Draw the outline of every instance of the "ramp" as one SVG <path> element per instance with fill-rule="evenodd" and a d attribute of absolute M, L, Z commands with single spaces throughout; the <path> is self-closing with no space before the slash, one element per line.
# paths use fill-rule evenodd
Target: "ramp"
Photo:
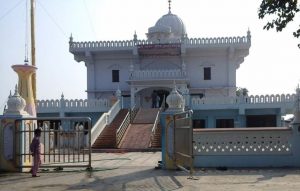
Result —
<path fill-rule="evenodd" d="M 123 138 L 119 147 L 119 148 L 124 149 L 148 149 L 150 143 L 153 125 L 154 125 L 157 114 L 159 110 L 160 109 L 154 108 L 149 109 L 141 108 L 137 114 L 133 122 L 128 128 Z"/>
<path fill-rule="evenodd" d="M 152 108 L 144 109 L 146 108 L 141 108 L 137 114 L 133 122 L 135 124 L 154 124 L 156 117 L 157 114 L 159 110 L 158 108 Z"/>
<path fill-rule="evenodd" d="M 153 126 L 153 124 L 131 124 L 128 129 L 121 143 L 120 148 L 125 149 L 142 149 L 149 148 L 149 144 L 151 135 L 151 131 Z"/>

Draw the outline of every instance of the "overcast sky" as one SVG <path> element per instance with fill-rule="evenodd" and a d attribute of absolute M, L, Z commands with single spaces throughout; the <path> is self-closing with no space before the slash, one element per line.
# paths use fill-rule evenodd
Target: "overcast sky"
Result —
<path fill-rule="evenodd" d="M 153 26 L 160 17 L 168 12 L 168 0 L 37 0 L 36 7 L 36 64 L 38 68 L 37 75 L 37 93 L 38 99 L 58 99 L 63 91 L 66 99 L 77 98 L 86 98 L 86 69 L 83 63 L 77 63 L 69 52 L 68 47 L 69 36 L 72 32 L 75 41 L 125 40 L 131 40 L 135 30 L 139 39 L 146 39 L 145 34 L 149 27 Z M 178 15 L 184 22 L 189 37 L 212 37 L 245 36 L 249 27 L 252 37 L 252 45 L 250 49 L 250 53 L 237 71 L 237 86 L 247 88 L 250 94 L 264 94 L 293 93 L 300 79 L 300 49 L 296 48 L 300 41 L 292 36 L 292 33 L 300 22 L 300 18 L 291 24 L 281 33 L 262 30 L 265 20 L 259 20 L 257 14 L 260 1 L 246 0 L 172 0 L 172 13 Z M 0 0 L 0 40 L 1 44 L 0 57 L 0 114 L 11 89 L 12 91 L 17 81 L 17 74 L 11 69 L 11 65 L 24 63 L 26 35 L 26 0 Z"/>

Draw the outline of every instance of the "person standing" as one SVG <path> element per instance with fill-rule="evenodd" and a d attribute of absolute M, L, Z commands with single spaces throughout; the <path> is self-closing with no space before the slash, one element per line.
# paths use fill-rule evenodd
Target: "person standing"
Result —
<path fill-rule="evenodd" d="M 152 101 L 152 108 L 156 108 L 156 104 L 157 96 L 156 91 L 153 91 L 151 95 Z"/>
<path fill-rule="evenodd" d="M 31 171 L 32 175 L 32 177 L 40 177 L 37 174 L 38 169 L 41 164 L 41 145 L 40 143 L 41 129 L 38 128 L 34 130 L 34 137 L 30 145 L 30 150 L 33 157 L 33 163 Z"/>
<path fill-rule="evenodd" d="M 159 108 L 160 106 L 160 97 L 161 96 L 157 95 L 156 100 L 156 108 Z"/>

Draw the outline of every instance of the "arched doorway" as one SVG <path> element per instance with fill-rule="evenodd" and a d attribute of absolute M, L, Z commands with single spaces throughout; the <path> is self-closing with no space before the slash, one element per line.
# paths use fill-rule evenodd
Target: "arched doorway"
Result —
<path fill-rule="evenodd" d="M 158 95 L 160 99 L 159 100 L 159 108 L 161 106 L 164 100 L 165 100 L 165 105 L 166 109 L 168 106 L 166 102 L 166 99 L 170 92 L 171 91 L 169 91 L 165 89 L 158 89 L 157 91 L 156 89 L 157 95 Z"/>
<path fill-rule="evenodd" d="M 164 87 L 153 87 L 149 88 L 146 88 L 138 92 L 136 96 L 138 97 L 136 100 L 136 105 L 137 105 L 142 108 L 153 108 L 153 105 L 155 105 L 155 108 L 160 107 L 163 102 L 163 101 L 169 94 L 171 90 L 170 88 Z M 154 101 L 156 102 L 154 104 L 153 102 L 153 94 L 154 92 L 157 97 Z M 138 102 L 140 103 L 137 103 Z"/>

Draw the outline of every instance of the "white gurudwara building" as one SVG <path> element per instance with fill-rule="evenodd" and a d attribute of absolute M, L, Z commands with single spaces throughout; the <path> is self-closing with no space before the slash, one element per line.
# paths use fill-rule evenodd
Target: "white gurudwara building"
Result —
<path fill-rule="evenodd" d="M 251 45 L 251 35 L 249 29 L 244 36 L 230 37 L 211 37 L 207 38 L 197 37 L 189 37 L 186 27 L 182 19 L 172 12 L 170 5 L 167 14 L 161 16 L 153 26 L 149 27 L 145 38 L 139 39 L 135 32 L 131 40 L 109 41 L 76 42 L 71 35 L 69 43 L 69 50 L 74 56 L 74 60 L 85 63 L 87 75 L 87 100 L 67 100 L 63 97 L 59 100 L 41 100 L 37 102 L 38 116 L 77 116 L 81 115 L 91 117 L 94 123 L 106 112 L 110 113 L 117 98 L 121 101 L 121 108 L 141 109 L 156 108 L 160 107 L 175 85 L 178 92 L 183 96 L 185 109 L 193 109 L 192 119 L 194 128 L 219 128 L 242 127 L 278 127 L 283 125 L 282 116 L 292 113 L 293 106 L 296 94 L 244 95 L 236 96 L 236 73 L 246 56 L 248 56 Z"/>
<path fill-rule="evenodd" d="M 36 125 L 42 124 L 44 128 L 44 140 L 48 140 L 47 152 L 51 150 L 55 160 L 55 156 L 65 152 L 65 148 L 76 150 L 78 154 L 88 152 L 90 160 L 92 149 L 105 152 L 115 149 L 119 151 L 147 151 L 162 150 L 162 165 L 180 161 L 173 157 L 174 151 L 187 152 L 180 154 L 189 159 L 189 165 L 199 167 L 285 167 L 290 166 L 299 167 L 300 149 L 299 145 L 300 87 L 297 88 L 296 94 L 246 95 L 237 95 L 236 78 L 236 72 L 248 54 L 251 46 L 251 36 L 249 30 L 244 36 L 230 37 L 194 38 L 189 37 L 183 21 L 180 17 L 172 13 L 169 0 L 169 8 L 168 13 L 159 18 L 155 25 L 148 28 L 145 39 L 138 38 L 135 32 L 132 40 L 114 41 L 75 42 L 71 35 L 69 43 L 69 49 L 77 62 L 84 62 L 87 70 L 87 100 L 77 99 L 68 100 L 62 95 L 60 99 L 44 100 L 37 100 L 36 105 L 37 112 Z M 11 160 L 13 144 L 7 137 L 17 135 L 12 128 L 15 119 L 26 121 L 28 116 L 23 113 L 22 105 L 16 88 L 15 96 L 9 96 L 8 108 L 0 118 L 0 137 L 6 137 L 6 158 L 0 157 L 1 164 Z M 284 123 L 281 116 L 294 113 L 296 117 L 291 124 Z M 32 129 L 33 125 L 28 125 L 20 128 L 19 133 L 26 132 L 22 128 Z M 55 150 L 64 150 L 55 155 Z M 22 152 L 27 144 L 23 148 L 16 148 Z M 31 78 L 27 77 L 25 81 L 30 82 Z M 18 154 L 22 157 L 26 154 Z M 30 86 L 25 87 L 31 90 Z"/>
<path fill-rule="evenodd" d="M 249 54 L 249 49 L 251 45 L 251 36 L 249 30 L 246 36 L 238 37 L 206 38 L 189 38 L 183 21 L 180 17 L 172 13 L 170 6 L 168 13 L 159 18 L 155 25 L 149 28 L 145 39 L 139 39 L 135 33 L 132 40 L 117 41 L 75 42 L 71 36 L 70 41 L 70 52 L 74 55 L 74 59 L 79 62 L 84 62 L 87 69 L 87 90 L 88 99 L 110 98 L 119 88 L 122 93 L 124 104 L 146 108 L 151 106 L 151 95 L 153 91 L 157 92 L 161 100 L 169 93 L 175 82 L 180 93 L 194 97 L 227 97 L 236 95 L 236 71 L 243 62 L 245 57 Z M 188 106 L 191 103 L 184 103 Z"/>

